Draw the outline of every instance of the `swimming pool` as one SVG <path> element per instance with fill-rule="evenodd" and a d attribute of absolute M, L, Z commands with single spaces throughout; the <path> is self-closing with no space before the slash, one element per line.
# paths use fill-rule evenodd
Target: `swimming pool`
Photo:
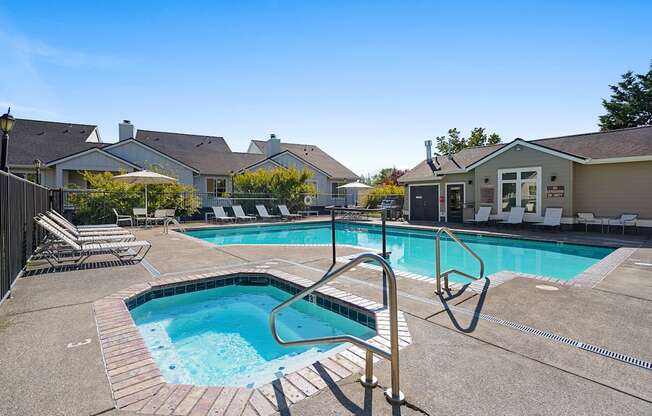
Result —
<path fill-rule="evenodd" d="M 269 285 L 259 286 L 232 284 L 217 288 L 153 299 L 132 309 L 131 315 L 163 376 L 168 383 L 244 387 L 256 387 L 307 366 L 333 352 L 337 345 L 326 345 L 291 347 L 283 347 L 273 339 L 268 324 L 270 310 L 292 295 L 278 287 Z M 377 334 L 371 322 L 367 326 L 310 302 L 300 300 L 282 311 L 277 317 L 277 329 L 281 337 L 287 340 L 348 334 L 367 340 Z"/>
<path fill-rule="evenodd" d="M 570 280 L 612 252 L 612 248 L 573 244 L 534 241 L 520 239 L 492 237 L 484 235 L 460 233 L 459 237 L 484 260 L 486 275 L 505 270 L 552 277 L 564 280 Z M 217 245 L 248 244 L 331 244 L 331 226 L 329 221 L 308 223 L 282 224 L 255 226 L 229 227 L 189 230 L 186 234 Z M 390 262 L 396 269 L 431 277 L 435 276 L 434 231 L 387 226 L 387 250 L 391 251 Z M 336 229 L 337 243 L 357 246 L 377 250 L 381 250 L 381 234 L 379 226 L 371 224 L 338 223 Z M 443 237 L 441 247 L 442 269 L 454 268 L 476 275 L 480 269 L 476 261 L 457 244 L 447 237 Z M 450 275 L 451 281 L 469 282 L 458 276 Z"/>

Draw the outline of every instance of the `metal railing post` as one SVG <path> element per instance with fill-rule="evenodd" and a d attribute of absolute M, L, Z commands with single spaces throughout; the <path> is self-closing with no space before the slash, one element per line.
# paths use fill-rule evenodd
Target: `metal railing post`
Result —
<path fill-rule="evenodd" d="M 332 265 L 334 266 L 336 263 L 336 236 L 335 215 L 335 210 L 331 208 L 331 226 L 332 248 Z"/>

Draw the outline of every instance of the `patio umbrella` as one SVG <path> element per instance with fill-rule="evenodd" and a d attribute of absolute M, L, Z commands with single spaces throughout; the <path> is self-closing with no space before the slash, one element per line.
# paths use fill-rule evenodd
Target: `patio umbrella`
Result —
<path fill-rule="evenodd" d="M 357 206 L 358 200 L 357 202 L 358 196 L 358 191 L 361 189 L 365 189 L 372 188 L 372 187 L 366 184 L 356 181 L 357 182 L 353 182 L 343 185 L 336 187 L 339 189 L 344 189 L 348 191 L 349 189 L 353 191 L 355 198 L 355 203 Z"/>
<path fill-rule="evenodd" d="M 177 182 L 178 181 L 174 178 L 150 171 L 144 170 L 142 171 L 137 171 L 125 174 L 114 176 L 113 179 L 119 181 L 131 184 L 141 184 L 145 185 L 145 205 L 146 213 L 148 208 L 147 187 L 150 184 L 168 184 Z"/>

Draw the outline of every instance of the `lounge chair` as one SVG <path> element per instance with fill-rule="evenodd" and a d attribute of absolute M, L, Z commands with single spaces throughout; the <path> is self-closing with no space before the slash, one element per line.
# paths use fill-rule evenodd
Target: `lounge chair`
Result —
<path fill-rule="evenodd" d="M 612 225 L 623 227 L 622 228 L 622 234 L 626 233 L 625 232 L 625 228 L 628 224 L 633 226 L 637 232 L 637 222 L 638 214 L 629 213 L 631 214 L 622 214 L 619 218 L 613 219 L 609 219 L 607 225 L 608 223 L 608 233 Z"/>
<path fill-rule="evenodd" d="M 116 225 L 119 226 L 121 222 L 128 222 L 130 226 L 133 226 L 133 218 L 129 215 L 125 215 L 119 214 L 117 210 L 113 207 L 113 211 L 116 217 Z"/>
<path fill-rule="evenodd" d="M 150 243 L 146 241 L 142 241 L 85 243 L 79 244 L 73 239 L 69 233 L 56 228 L 41 218 L 35 218 L 37 224 L 48 232 L 52 239 L 60 243 L 58 244 L 48 244 L 41 248 L 40 253 L 52 266 L 68 262 L 72 262 L 78 265 L 84 263 L 91 255 L 113 255 L 123 264 L 135 261 L 140 261 L 145 257 L 151 247 Z"/>
<path fill-rule="evenodd" d="M 167 218 L 174 218 L 175 216 L 176 210 L 174 209 L 156 209 L 154 213 L 153 217 L 149 217 L 149 221 L 153 223 L 159 223 L 163 224 Z"/>
<path fill-rule="evenodd" d="M 213 206 L 212 208 L 214 215 L 215 220 L 218 221 L 235 221 L 237 217 L 232 217 L 227 215 L 224 209 L 224 207 L 220 206 Z"/>
<path fill-rule="evenodd" d="M 149 216 L 148 218 L 147 209 L 145 208 L 134 208 L 132 209 L 134 220 L 137 227 L 141 221 L 142 222 L 143 222 L 146 227 L 151 218 Z"/>
<path fill-rule="evenodd" d="M 483 207 L 479 207 L 478 211 L 473 219 L 468 219 L 463 222 L 467 223 L 473 223 L 478 224 L 485 223 L 489 222 L 491 210 L 491 207 L 487 206 L 481 206 Z"/>
<path fill-rule="evenodd" d="M 273 215 L 269 214 L 265 206 L 263 205 L 256 205 L 256 209 L 260 218 L 266 220 L 276 220 L 281 219 L 281 215 Z"/>
<path fill-rule="evenodd" d="M 509 214 L 507 220 L 499 221 L 498 224 L 514 225 L 518 225 L 523 223 L 524 214 L 526 209 L 522 207 L 512 207 Z"/>
<path fill-rule="evenodd" d="M 290 212 L 286 205 L 282 204 L 283 205 L 278 205 L 279 211 L 282 217 L 289 219 L 298 218 L 302 218 L 302 215 L 298 214 L 294 214 Z"/>
<path fill-rule="evenodd" d="M 543 222 L 534 223 L 533 225 L 537 226 L 541 226 L 549 228 L 554 228 L 561 227 L 562 208 L 546 208 Z"/>
<path fill-rule="evenodd" d="M 601 225 L 601 229 L 602 233 L 604 230 L 605 218 L 596 218 L 592 212 L 581 212 L 577 214 L 579 223 L 585 223 L 585 232 L 588 232 L 588 226 L 593 224 L 594 225 Z"/>
<path fill-rule="evenodd" d="M 80 244 L 91 242 L 123 241 L 131 241 L 135 240 L 135 236 L 130 233 L 123 233 L 119 234 L 112 232 L 103 233 L 97 232 L 81 234 L 75 234 L 58 224 L 50 218 L 44 215 L 40 215 L 34 218 L 37 223 L 43 222 L 48 224 L 62 233 L 68 234 L 71 239 L 77 243 Z"/>
<path fill-rule="evenodd" d="M 98 226 L 94 227 L 84 227 L 84 228 L 76 226 L 61 216 L 55 215 L 53 211 L 48 211 L 47 216 L 56 223 L 67 230 L 70 233 L 75 236 L 109 235 L 114 234 L 116 235 L 131 234 L 129 231 L 119 227 L 102 227 Z"/>
<path fill-rule="evenodd" d="M 75 227 L 81 230 L 81 229 L 85 229 L 106 228 L 114 228 L 118 225 L 111 223 L 108 224 L 84 225 L 77 226 Z M 69 222 L 63 215 L 58 212 L 54 210 L 51 210 L 47 212 L 52 216 L 56 217 L 61 220 Z"/>
<path fill-rule="evenodd" d="M 245 220 L 249 220 L 253 221 L 257 218 L 254 216 L 246 215 L 243 210 L 241 205 L 233 205 L 232 208 L 233 209 L 236 220 L 242 219 Z"/>

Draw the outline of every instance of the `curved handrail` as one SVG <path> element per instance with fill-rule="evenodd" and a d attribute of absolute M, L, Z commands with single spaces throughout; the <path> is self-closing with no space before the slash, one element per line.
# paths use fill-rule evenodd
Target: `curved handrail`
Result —
<path fill-rule="evenodd" d="M 169 224 L 172 223 L 176 225 L 183 232 L 185 232 L 185 228 L 175 219 L 177 218 L 167 217 L 164 222 L 163 227 L 163 231 L 165 234 L 169 234 L 168 233 Z"/>
<path fill-rule="evenodd" d="M 362 253 L 348 263 L 339 268 L 327 273 L 318 281 L 275 307 L 270 313 L 269 324 L 273 337 L 279 344 L 287 346 L 294 346 L 312 344 L 324 344 L 344 342 L 349 342 L 367 351 L 366 370 L 366 384 L 363 378 L 363 384 L 373 385 L 373 353 L 390 360 L 391 364 L 391 387 L 384 392 L 389 401 L 400 404 L 404 401 L 404 397 L 400 390 L 399 371 L 398 314 L 396 277 L 389 263 L 379 255 L 371 253 Z M 351 335 L 343 335 L 297 340 L 283 340 L 276 331 L 276 316 L 280 311 L 313 292 L 337 277 L 361 263 L 370 261 L 377 262 L 383 269 L 387 277 L 389 297 L 390 331 L 390 353 L 366 341 Z"/>
<path fill-rule="evenodd" d="M 461 240 L 447 227 L 440 227 L 436 235 L 436 245 L 435 249 L 436 253 L 436 294 L 442 294 L 441 285 L 441 277 L 443 276 L 445 280 L 444 285 L 445 290 L 449 290 L 448 283 L 448 274 L 455 273 L 472 280 L 481 280 L 484 276 L 484 263 L 482 259 Z M 480 270 L 479 277 L 476 277 L 469 274 L 453 268 L 447 270 L 442 273 L 441 271 L 440 248 L 440 242 L 442 233 L 445 233 L 478 261 L 480 265 Z"/>

